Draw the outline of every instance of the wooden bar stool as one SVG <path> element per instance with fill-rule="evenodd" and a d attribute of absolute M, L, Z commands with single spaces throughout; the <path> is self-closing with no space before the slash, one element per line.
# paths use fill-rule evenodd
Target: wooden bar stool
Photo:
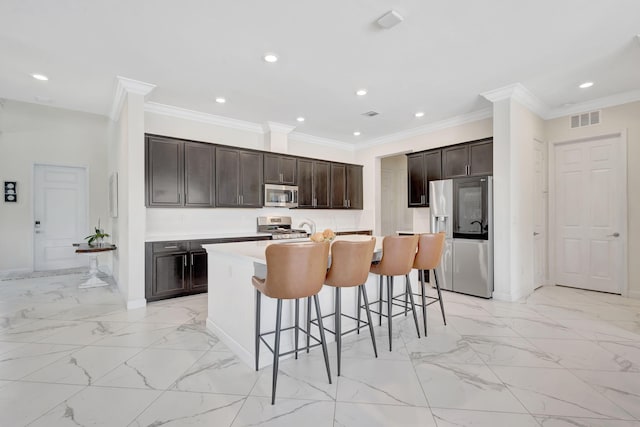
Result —
<path fill-rule="evenodd" d="M 427 336 L 427 317 L 426 308 L 437 301 L 439 302 L 444 323 L 446 326 L 446 321 L 442 297 L 437 275 L 436 269 L 440 264 L 445 241 L 445 233 L 435 233 L 431 234 L 419 234 L 418 249 L 412 268 L 423 271 L 419 274 L 421 287 L 421 302 L 425 336 Z M 427 296 L 425 293 L 425 281 L 424 277 L 431 269 L 434 274 L 436 288 L 438 297 Z M 428 298 L 430 303 L 425 303 Z"/>
<path fill-rule="evenodd" d="M 403 296 L 411 301 L 411 306 L 418 336 L 420 337 L 418 322 L 411 287 L 409 276 L 415 258 L 419 235 L 412 236 L 388 236 L 384 237 L 382 258 L 379 263 L 371 264 L 370 272 L 380 276 L 379 285 L 379 300 L 372 302 L 372 304 L 378 303 L 378 312 L 374 311 L 379 317 L 379 325 L 383 316 L 387 318 L 388 322 L 389 344 L 389 350 L 392 351 L 392 317 L 406 313 L 406 304 L 395 303 L 395 300 Z M 405 292 L 395 297 L 393 295 L 393 282 L 394 276 L 405 276 Z M 387 299 L 383 300 L 383 276 L 386 276 L 387 282 Z M 403 306 L 405 310 L 394 315 L 392 309 L 393 305 Z M 383 301 L 387 303 L 387 313 L 383 315 L 382 310 Z"/>
<path fill-rule="evenodd" d="M 324 281 L 326 285 L 335 287 L 335 332 L 326 330 L 335 334 L 337 346 L 337 363 L 338 377 L 341 373 L 341 354 L 342 336 L 359 329 L 361 323 L 366 323 L 369 327 L 374 353 L 377 358 L 377 350 L 365 284 L 368 276 L 375 245 L 376 239 L 372 238 L 364 241 L 335 241 L 331 247 L 331 266 Z M 358 287 L 358 295 L 357 318 L 341 313 L 341 288 L 353 287 Z M 346 331 L 342 331 L 342 315 L 357 322 L 356 328 Z M 367 322 L 360 321 L 360 310 L 365 307 Z M 360 305 L 361 296 L 364 300 L 364 306 Z"/>
<path fill-rule="evenodd" d="M 295 349 L 284 353 L 280 353 L 280 337 L 281 331 L 295 329 L 296 336 L 301 331 L 320 343 L 323 351 L 329 383 L 331 384 L 331 376 L 329 362 L 320 306 L 317 295 L 324 283 L 327 271 L 329 247 L 329 242 L 310 243 L 290 243 L 272 244 L 267 247 L 265 252 L 267 267 L 266 279 L 262 279 L 252 276 L 252 283 L 256 290 L 255 358 L 256 370 L 258 370 L 260 342 L 261 340 L 273 354 L 272 395 L 272 405 L 275 399 L 279 358 L 298 351 L 296 338 Z M 298 327 L 298 299 L 313 297 L 317 316 L 320 340 L 311 335 L 309 329 L 305 330 Z M 277 300 L 276 324 L 274 331 L 261 333 L 260 326 L 260 306 L 262 294 Z M 295 325 L 283 329 L 281 325 L 282 309 L 282 300 L 295 300 L 296 309 Z M 274 345 L 272 349 L 263 337 L 271 334 L 275 334 Z"/>

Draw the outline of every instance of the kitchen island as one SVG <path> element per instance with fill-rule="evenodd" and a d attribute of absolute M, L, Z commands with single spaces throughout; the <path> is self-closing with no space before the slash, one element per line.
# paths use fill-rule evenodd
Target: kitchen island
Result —
<path fill-rule="evenodd" d="M 266 267 L 265 250 L 269 244 L 287 244 L 280 241 L 256 241 L 203 245 L 208 257 L 208 309 L 207 328 L 214 333 L 241 359 L 250 366 L 254 366 L 254 348 L 256 292 L 251 283 L 251 276 L 266 277 Z M 261 324 L 264 331 L 273 330 L 275 326 L 276 300 L 264 296 L 261 306 Z M 335 288 L 324 286 L 319 295 L 322 315 L 333 313 Z M 355 316 L 357 303 L 356 288 L 343 291 L 342 296 L 343 313 Z M 294 316 L 294 301 L 285 301 L 283 305 L 282 320 L 283 327 L 292 325 Z M 378 299 L 377 276 L 370 275 L 366 285 L 370 301 Z M 281 337 L 281 353 L 293 349 L 293 331 L 285 331 Z M 259 367 L 272 364 L 272 354 L 265 349 L 261 349 Z M 336 236 L 336 240 L 365 240 L 371 237 L 363 235 Z M 374 259 L 381 257 L 383 237 L 376 237 L 376 247 L 374 253 Z M 306 303 L 303 299 L 300 305 L 301 309 L 300 324 L 304 326 L 306 317 Z M 334 330 L 333 316 L 326 319 L 324 323 L 326 329 Z M 343 320 L 343 330 L 351 329 L 356 323 Z M 335 340 L 334 334 L 326 333 L 328 342 Z M 396 289 L 400 289 L 404 281 L 400 279 L 396 281 Z M 308 239 L 294 239 L 286 242 L 308 242 Z M 317 337 L 317 329 L 312 325 L 312 330 Z M 362 318 L 367 319 L 363 310 Z M 316 316 L 313 309 L 312 316 Z"/>

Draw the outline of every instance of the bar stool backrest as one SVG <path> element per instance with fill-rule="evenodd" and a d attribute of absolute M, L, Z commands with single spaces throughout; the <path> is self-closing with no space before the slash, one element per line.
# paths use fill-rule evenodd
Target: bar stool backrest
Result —
<path fill-rule="evenodd" d="M 295 299 L 309 297 L 317 294 L 324 284 L 328 264 L 329 242 L 289 243 L 272 244 L 267 247 L 265 253 L 267 265 L 267 275 L 266 279 L 260 288 L 261 292 L 271 298 L 284 299 Z"/>
<path fill-rule="evenodd" d="M 379 264 L 372 264 L 370 271 L 374 273 L 389 276 L 402 276 L 408 274 L 412 269 L 417 247 L 419 235 L 413 235 L 411 236 L 385 236 L 383 242 L 383 249 L 382 258 Z"/>
<path fill-rule="evenodd" d="M 421 270 L 434 270 L 440 263 L 445 241 L 445 233 L 441 232 L 439 233 L 423 234 L 419 235 L 418 250 L 413 264 L 413 268 Z"/>
<path fill-rule="evenodd" d="M 325 284 L 336 287 L 349 287 L 363 285 L 367 280 L 375 246 L 376 239 L 373 236 L 370 240 L 360 241 L 335 241 L 331 247 L 331 266 L 326 276 Z"/>

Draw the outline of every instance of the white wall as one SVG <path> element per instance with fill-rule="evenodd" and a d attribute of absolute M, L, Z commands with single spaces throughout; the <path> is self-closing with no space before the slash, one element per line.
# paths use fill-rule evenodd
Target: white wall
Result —
<path fill-rule="evenodd" d="M 89 225 L 96 225 L 99 217 L 103 226 L 108 225 L 107 135 L 108 118 L 101 116 L 39 105 L 7 100 L 2 108 L 2 119 L 0 123 L 0 181 L 18 181 L 18 203 L 4 203 L 3 198 L 0 202 L 0 271 L 13 270 L 33 270 L 33 165 L 37 163 L 82 167 L 88 167 L 89 187 Z M 100 257 L 100 263 L 108 264 L 111 258 L 108 254 Z"/>
<path fill-rule="evenodd" d="M 640 257 L 640 205 L 640 169 L 636 164 L 640 158 L 640 101 L 614 107 L 602 109 L 601 124 L 593 126 L 571 129 L 569 116 L 546 121 L 546 131 L 550 145 L 549 150 L 553 150 L 553 143 L 609 134 L 626 130 L 627 136 L 627 191 L 628 209 L 627 214 L 628 222 L 627 227 L 628 257 L 628 281 L 629 295 L 640 299 L 640 265 L 637 261 Z"/>

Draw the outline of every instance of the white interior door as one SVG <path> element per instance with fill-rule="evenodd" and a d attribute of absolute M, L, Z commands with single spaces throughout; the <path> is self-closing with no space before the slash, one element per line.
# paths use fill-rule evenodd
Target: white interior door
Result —
<path fill-rule="evenodd" d="M 555 166 L 556 188 L 555 204 L 556 232 L 556 284 L 621 294 L 623 280 L 626 251 L 624 234 L 626 222 L 626 150 L 620 135 L 604 137 L 599 139 L 557 145 L 555 149 Z"/>
<path fill-rule="evenodd" d="M 78 267 L 88 265 L 87 258 L 76 254 L 72 244 L 82 242 L 84 237 L 89 233 L 87 216 L 88 212 L 86 191 L 87 185 L 87 174 L 84 168 L 41 165 L 36 165 L 34 171 L 34 269 L 38 271 Z"/>
<path fill-rule="evenodd" d="M 546 151 L 544 143 L 540 141 L 533 140 L 534 150 L 534 232 L 534 288 L 539 287 L 546 283 L 547 271 L 547 231 L 548 194 L 546 178 Z"/>

